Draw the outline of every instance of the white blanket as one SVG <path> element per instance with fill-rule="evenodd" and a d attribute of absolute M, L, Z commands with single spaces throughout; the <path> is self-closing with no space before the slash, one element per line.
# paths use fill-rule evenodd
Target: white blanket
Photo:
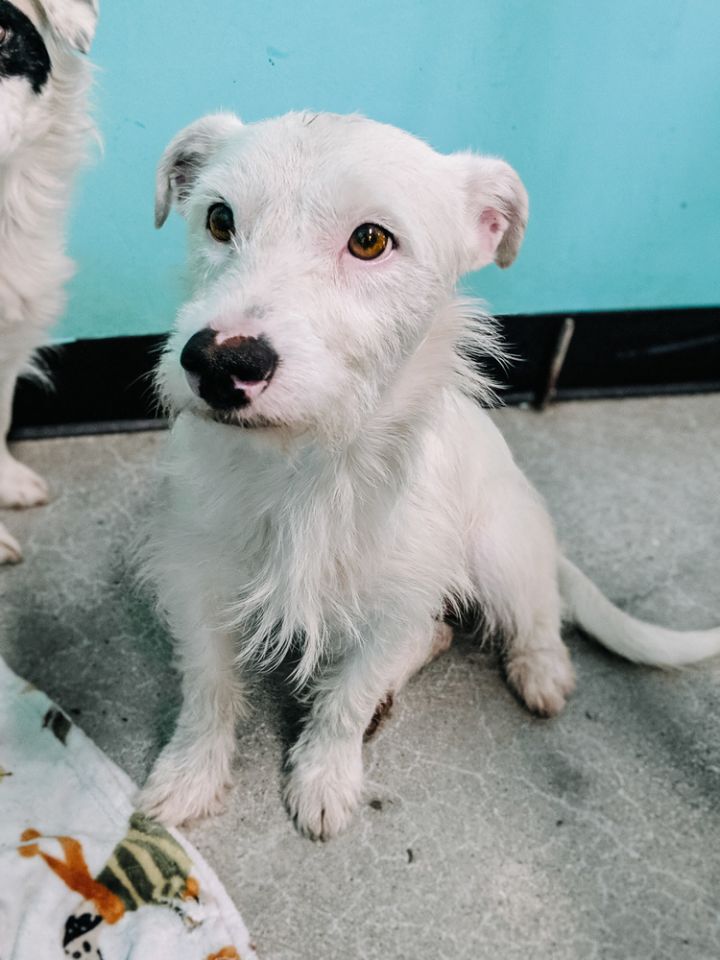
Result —
<path fill-rule="evenodd" d="M 133 812 L 134 784 L 45 695 L 17 677 L 0 658 L 0 930 L 0 960 L 53 960 L 65 957 L 90 960 L 255 960 L 245 925 L 216 876 L 193 847 L 176 830 L 169 830 Z"/>

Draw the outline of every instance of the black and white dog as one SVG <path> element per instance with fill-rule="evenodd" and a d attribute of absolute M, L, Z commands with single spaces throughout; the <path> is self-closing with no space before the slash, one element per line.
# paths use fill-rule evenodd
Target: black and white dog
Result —
<path fill-rule="evenodd" d="M 91 65 L 76 52 L 88 52 L 99 14 L 96 0 L 0 0 L 0 507 L 27 507 L 45 503 L 49 492 L 44 481 L 10 454 L 4 441 L 10 422 L 15 381 L 62 311 L 65 300 L 63 287 L 72 274 L 72 264 L 65 254 L 65 221 L 72 179 L 82 161 L 92 125 L 86 106 L 91 79 Z M 17 542 L 0 523 L 0 563 L 18 561 L 22 555 Z"/>

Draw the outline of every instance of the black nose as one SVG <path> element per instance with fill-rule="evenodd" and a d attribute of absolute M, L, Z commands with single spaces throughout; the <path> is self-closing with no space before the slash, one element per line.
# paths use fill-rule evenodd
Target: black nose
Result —
<path fill-rule="evenodd" d="M 234 336 L 217 343 L 217 331 L 205 328 L 192 336 L 183 349 L 180 360 L 193 390 L 210 405 L 217 409 L 229 409 L 247 406 L 265 387 L 275 372 L 279 359 L 277 353 L 265 337 L 248 337 Z"/>

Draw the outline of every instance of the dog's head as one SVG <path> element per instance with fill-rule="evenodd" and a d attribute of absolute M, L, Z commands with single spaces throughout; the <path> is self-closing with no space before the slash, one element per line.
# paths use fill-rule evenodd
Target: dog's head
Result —
<path fill-rule="evenodd" d="M 509 267 L 519 250 L 527 219 L 527 196 L 518 176 L 503 160 L 466 153 L 442 156 L 423 142 L 395 128 L 355 116 L 295 114 L 247 126 L 232 114 L 213 114 L 190 125 L 171 142 L 161 160 L 157 177 L 156 225 L 161 227 L 174 203 L 189 223 L 192 296 L 180 313 L 158 376 L 170 410 L 190 409 L 198 415 L 245 427 L 283 426 L 302 430 L 325 429 L 329 423 L 359 424 L 388 397 L 449 303 L 459 275 L 492 262 Z"/>
<path fill-rule="evenodd" d="M 0 0 L 0 163 L 25 145 L 34 143 L 52 121 L 53 112 L 48 95 L 53 86 L 57 59 L 76 51 L 87 53 L 94 34 L 98 12 L 97 0 Z"/>

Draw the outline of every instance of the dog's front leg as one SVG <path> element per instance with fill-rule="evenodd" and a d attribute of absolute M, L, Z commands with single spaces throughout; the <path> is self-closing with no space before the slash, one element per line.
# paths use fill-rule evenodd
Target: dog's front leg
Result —
<path fill-rule="evenodd" d="M 4 524 L 0 523 L 0 564 L 17 563 L 22 559 L 22 552 L 19 544 L 6 528 Z"/>
<path fill-rule="evenodd" d="M 213 624 L 210 616 L 202 617 L 204 605 L 187 598 L 180 601 L 171 618 L 171 626 L 177 643 L 182 680 L 183 700 L 174 735 L 160 755 L 138 800 L 139 808 L 164 823 L 172 825 L 218 812 L 221 808 L 225 791 L 229 784 L 235 747 L 235 723 L 244 710 L 246 702 L 242 681 L 233 662 L 232 640 L 228 632 Z"/>
<path fill-rule="evenodd" d="M 7 448 L 6 437 L 11 424 L 12 406 L 17 377 L 22 366 L 15 361 L 7 361 L 0 368 L 0 507 L 29 507 L 47 503 L 49 492 L 45 481 L 32 470 L 15 459 Z M 12 540 L 10 554 L 4 559 L 13 561 L 19 559 L 19 549 L 16 542 Z M 2 541 L 0 541 L 0 562 L 2 562 Z M 12 556 L 17 550 L 18 556 Z"/>
<path fill-rule="evenodd" d="M 326 840 L 344 829 L 360 801 L 363 782 L 362 753 L 363 736 L 380 703 L 433 655 L 436 629 L 434 624 L 428 623 L 427 628 L 397 638 L 397 625 L 386 631 L 381 624 L 373 637 L 347 653 L 343 659 L 328 669 L 316 684 L 311 709 L 299 739 L 291 749 L 288 760 L 289 771 L 285 791 L 286 804 L 300 831 L 311 839 Z M 445 649 L 449 644 L 444 625 L 439 626 Z"/>

